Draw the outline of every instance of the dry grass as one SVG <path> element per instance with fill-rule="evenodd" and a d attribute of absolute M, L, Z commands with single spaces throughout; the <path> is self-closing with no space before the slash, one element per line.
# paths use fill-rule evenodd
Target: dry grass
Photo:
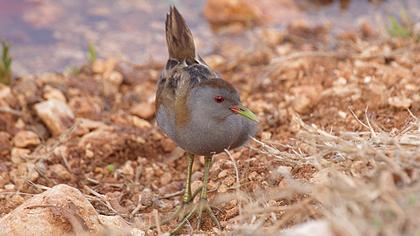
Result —
<path fill-rule="evenodd" d="M 239 216 L 234 219 L 237 223 L 233 227 L 232 235 L 278 235 L 279 230 L 314 219 L 320 219 L 328 224 L 336 235 L 418 235 L 420 220 L 417 213 L 420 209 L 420 186 L 418 172 L 420 164 L 420 119 L 413 118 L 404 129 L 390 133 L 373 129 L 370 123 L 366 121 L 369 132 L 345 132 L 339 135 L 334 135 L 311 125 L 305 124 L 300 118 L 295 117 L 301 128 L 298 134 L 296 143 L 293 151 L 285 153 L 258 141 L 260 155 L 268 155 L 277 159 L 281 162 L 287 160 L 286 166 L 292 162 L 295 166 L 309 164 L 317 168 L 314 176 L 308 181 L 303 181 L 293 178 L 288 168 L 281 167 L 274 171 L 272 178 L 283 179 L 283 186 L 252 195 L 241 191 L 241 197 L 243 208 Z M 239 193 L 226 195 L 219 201 L 235 199 Z"/>

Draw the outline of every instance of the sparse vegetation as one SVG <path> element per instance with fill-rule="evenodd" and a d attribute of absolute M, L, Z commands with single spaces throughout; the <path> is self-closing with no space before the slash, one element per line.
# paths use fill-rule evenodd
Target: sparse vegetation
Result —
<path fill-rule="evenodd" d="M 87 54 L 87 58 L 89 63 L 92 63 L 97 60 L 97 51 L 95 45 L 91 42 L 89 42 L 87 48 L 88 49 Z"/>
<path fill-rule="evenodd" d="M 9 52 L 10 46 L 7 42 L 2 42 L 2 55 L 0 63 L 0 83 L 8 85 L 10 85 L 12 80 L 12 59 Z"/>
<path fill-rule="evenodd" d="M 400 22 L 395 16 L 389 16 L 388 19 L 389 20 L 389 24 L 388 31 L 391 36 L 396 37 L 401 37 L 406 38 L 411 36 L 412 35 L 410 29 L 406 26 L 401 23 Z"/>
<path fill-rule="evenodd" d="M 212 226 L 210 217 L 203 215 L 204 234 L 227 235 L 284 235 L 343 236 L 420 235 L 420 171 L 420 45 L 410 18 L 402 14 L 380 22 L 380 32 L 367 21 L 356 30 L 331 31 L 331 25 L 312 25 L 298 20 L 285 27 L 260 28 L 245 32 L 233 25 L 234 39 L 230 41 L 228 31 L 215 41 L 214 48 L 202 57 L 217 73 L 238 88 L 243 103 L 258 115 L 261 127 L 257 136 L 244 147 L 215 155 L 209 177 L 209 199 L 223 228 L 222 233 Z M 13 229 L 28 225 L 18 217 L 7 222 L 3 220 L 35 195 L 61 184 L 73 186 L 88 210 L 82 210 L 76 201 L 43 202 L 25 210 L 38 213 L 25 215 L 38 218 L 42 209 L 49 220 L 54 215 L 53 227 L 67 232 L 71 230 L 81 235 L 92 234 L 93 215 L 99 215 L 131 223 L 124 226 L 128 234 L 136 235 L 131 230 L 144 231 L 144 235 L 160 235 L 173 229 L 178 220 L 165 221 L 177 208 L 182 198 L 186 164 L 184 152 L 157 128 L 154 115 L 156 85 L 164 64 L 158 57 L 139 65 L 113 58 L 102 59 L 93 44 L 89 43 L 86 49 L 77 53 L 86 64 L 79 67 L 68 66 L 66 72 L 23 76 L 9 85 L 0 85 L 0 233 L 7 224 Z M 202 185 L 204 159 L 197 157 L 193 167 L 192 193 Z M 1 68 L 12 73 L 9 46 L 4 43 Z M 186 234 L 203 233 L 194 230 L 198 222 L 195 218 L 181 231 Z M 13 49 L 15 75 L 19 66 Z M 197 43 L 203 44 L 203 35 L 197 33 Z M 164 22 L 152 23 L 152 27 L 164 27 Z M 107 235 L 114 235 L 112 229 L 106 229 Z M 236 39 L 243 34 L 244 44 Z"/>

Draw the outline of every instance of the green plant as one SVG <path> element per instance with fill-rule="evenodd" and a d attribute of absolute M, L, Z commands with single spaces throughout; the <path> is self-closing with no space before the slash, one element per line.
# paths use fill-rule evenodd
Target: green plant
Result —
<path fill-rule="evenodd" d="M 401 24 L 400 23 L 394 16 L 389 16 L 388 19 L 390 24 L 388 30 L 391 36 L 396 37 L 410 37 L 411 35 L 411 33 L 409 29 Z"/>
<path fill-rule="evenodd" d="M 2 42 L 2 55 L 0 65 L 0 83 L 7 84 L 5 85 L 10 85 L 10 84 L 12 80 L 12 72 L 11 68 L 12 64 L 12 60 L 9 54 L 10 45 L 8 43 L 4 42 Z"/>
<path fill-rule="evenodd" d="M 97 57 L 97 51 L 93 43 L 89 42 L 88 45 L 87 60 L 88 58 L 89 63 L 94 63 L 92 62 L 96 61 Z"/>
<path fill-rule="evenodd" d="M 107 170 L 111 173 L 113 173 L 115 170 L 115 166 L 112 164 L 108 164 L 106 167 Z"/>

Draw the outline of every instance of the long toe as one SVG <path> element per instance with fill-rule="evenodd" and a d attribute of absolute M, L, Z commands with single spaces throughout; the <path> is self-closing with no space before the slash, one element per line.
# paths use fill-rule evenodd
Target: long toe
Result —
<path fill-rule="evenodd" d="M 205 210 L 208 213 L 213 223 L 221 230 L 221 226 L 209 203 L 207 199 L 200 199 L 199 203 L 198 213 L 197 211 L 198 217 L 197 226 L 197 230 L 200 230 L 201 228 L 202 218 L 202 214 Z"/>
<path fill-rule="evenodd" d="M 198 209 L 198 205 L 196 204 L 186 204 L 190 206 L 184 208 L 185 205 L 183 205 L 182 213 L 183 217 L 181 219 L 180 217 L 180 222 L 178 224 L 170 233 L 170 235 L 174 235 L 178 234 L 178 233 L 187 222 L 191 219 L 194 214 Z"/>
<path fill-rule="evenodd" d="M 222 230 L 221 224 L 220 224 L 219 220 L 218 220 L 210 206 L 208 204 L 207 209 L 207 211 L 213 223 L 217 226 L 219 230 Z"/>
<path fill-rule="evenodd" d="M 197 216 L 197 231 L 201 230 L 202 224 L 203 213 L 206 212 L 210 217 L 214 225 L 216 225 L 221 231 L 221 226 L 219 221 L 213 211 L 207 199 L 200 199 L 198 203 L 183 204 L 175 213 L 179 219 L 179 222 L 177 226 L 172 230 L 170 234 L 172 235 L 176 235 L 189 220 L 195 215 Z"/>

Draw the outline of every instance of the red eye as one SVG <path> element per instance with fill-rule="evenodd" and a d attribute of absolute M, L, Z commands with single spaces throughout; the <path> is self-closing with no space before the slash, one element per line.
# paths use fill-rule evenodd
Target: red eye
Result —
<path fill-rule="evenodd" d="M 224 101 L 224 97 L 222 96 L 215 96 L 214 99 L 217 103 L 220 103 Z"/>

